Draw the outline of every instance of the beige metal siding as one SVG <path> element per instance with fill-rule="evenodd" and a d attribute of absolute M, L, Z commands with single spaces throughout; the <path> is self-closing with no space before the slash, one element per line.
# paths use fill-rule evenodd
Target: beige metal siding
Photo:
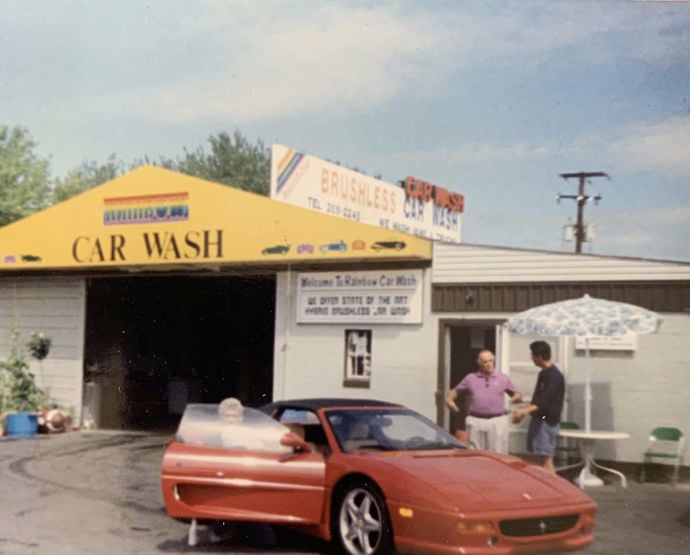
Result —
<path fill-rule="evenodd" d="M 595 281 L 605 281 L 612 282 L 635 281 L 690 280 L 690 263 L 671 262 L 581 254 L 547 252 L 495 247 L 434 243 L 431 283 L 505 283 Z"/>
<path fill-rule="evenodd" d="M 41 385 L 48 388 L 52 400 L 62 406 L 75 408 L 75 417 L 80 413 L 81 407 L 85 305 L 85 282 L 83 278 L 69 278 L 52 277 L 48 278 L 0 278 L 0 357 L 4 358 L 10 353 L 13 332 L 17 331 L 19 344 L 24 345 L 32 332 L 42 332 L 53 340 L 49 356 L 41 363 L 31 359 L 30 368 Z"/>

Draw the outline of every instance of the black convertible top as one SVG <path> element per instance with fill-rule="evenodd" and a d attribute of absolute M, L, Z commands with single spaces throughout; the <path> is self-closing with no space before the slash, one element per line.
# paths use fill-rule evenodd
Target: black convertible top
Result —
<path fill-rule="evenodd" d="M 274 414 L 277 410 L 286 408 L 316 411 L 323 408 L 344 407 L 397 407 L 402 405 L 379 400 L 367 399 L 336 398 L 309 398 L 301 399 L 276 401 L 262 406 L 257 409 L 268 414 Z"/>

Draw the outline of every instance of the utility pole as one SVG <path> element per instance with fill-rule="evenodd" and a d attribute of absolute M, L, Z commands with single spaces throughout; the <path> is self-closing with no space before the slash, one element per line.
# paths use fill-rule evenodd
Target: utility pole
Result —
<path fill-rule="evenodd" d="M 574 233 L 575 239 L 575 253 L 581 253 L 582 247 L 582 243 L 586 240 L 583 219 L 584 206 L 588 201 L 592 200 L 596 203 L 603 198 L 599 195 L 591 196 L 585 194 L 585 186 L 586 180 L 596 177 L 605 177 L 610 180 L 610 177 L 605 172 L 578 172 L 574 173 L 564 173 L 559 175 L 565 180 L 575 178 L 579 178 L 579 187 L 577 195 L 570 195 L 558 194 L 557 199 L 558 203 L 562 198 L 577 200 L 577 220 Z"/>

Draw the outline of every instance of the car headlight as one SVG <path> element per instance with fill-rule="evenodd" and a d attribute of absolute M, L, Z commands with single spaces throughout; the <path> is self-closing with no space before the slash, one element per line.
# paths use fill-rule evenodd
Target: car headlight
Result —
<path fill-rule="evenodd" d="M 582 514 L 580 522 L 581 526 L 580 530 L 583 533 L 591 533 L 594 527 L 595 523 L 595 511 L 590 512 L 586 512 Z"/>
<path fill-rule="evenodd" d="M 483 520 L 477 521 L 470 521 L 462 520 L 457 523 L 456 526 L 457 531 L 464 534 L 485 534 L 494 533 L 494 528 L 492 522 Z"/>

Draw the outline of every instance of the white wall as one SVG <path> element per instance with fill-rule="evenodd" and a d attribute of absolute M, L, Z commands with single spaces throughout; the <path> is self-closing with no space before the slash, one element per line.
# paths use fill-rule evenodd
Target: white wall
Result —
<path fill-rule="evenodd" d="M 589 364 L 592 388 L 592 429 L 625 431 L 631 434 L 630 439 L 613 442 L 604 442 L 596 447 L 596 455 L 603 459 L 636 462 L 640 462 L 649 433 L 654 426 L 669 425 L 681 428 L 687 436 L 690 432 L 690 336 L 690 314 L 663 314 L 662 323 L 657 333 L 638 337 L 636 350 L 627 352 L 609 351 L 591 351 L 589 361 L 585 357 L 583 351 L 575 351 L 574 345 L 570 345 L 571 366 L 568 377 L 568 388 L 570 403 L 569 419 L 584 425 L 584 385 Z"/>
<path fill-rule="evenodd" d="M 51 400 L 62 406 L 74 409 L 77 424 L 81 414 L 83 370 L 82 364 L 84 341 L 84 328 L 86 297 L 84 279 L 78 278 L 4 278 L 0 280 L 0 357 L 5 358 L 10 353 L 13 329 L 16 324 L 20 334 L 19 341 L 25 343 L 29 339 L 31 332 L 42 332 L 53 340 L 49 356 L 40 363 L 30 358 L 30 370 L 35 374 L 38 385 L 49 390 Z"/>
<path fill-rule="evenodd" d="M 424 270 L 423 325 L 361 324 L 296 324 L 295 300 L 292 294 L 296 291 L 297 273 L 280 273 L 277 277 L 276 328 L 274 371 L 274 399 L 318 397 L 372 398 L 401 403 L 435 419 L 435 404 L 437 329 L 430 316 L 430 297 L 429 270 Z M 344 367 L 345 329 L 372 329 L 372 376 L 369 388 L 344 387 Z"/>
<path fill-rule="evenodd" d="M 424 279 L 423 325 L 299 325 L 295 323 L 294 301 L 289 293 L 295 291 L 297 273 L 291 273 L 289 289 L 287 273 L 278 274 L 277 283 L 276 332 L 274 378 L 274 399 L 320 396 L 337 397 L 379 398 L 404 404 L 436 420 L 435 394 L 437 381 L 439 320 L 456 318 L 469 324 L 474 320 L 508 319 L 509 313 L 466 314 L 458 313 L 431 314 L 429 273 L 426 269 Z M 663 424 L 678 426 L 690 435 L 690 314 L 664 314 L 661 328 L 656 334 L 639 337 L 636 351 L 592 351 L 588 362 L 570 339 L 544 338 L 552 345 L 555 360 L 566 376 L 567 394 L 563 419 L 574 420 L 584 427 L 584 384 L 587 365 L 590 369 L 593 395 L 592 429 L 624 431 L 632 434 L 630 439 L 597 444 L 596 456 L 601 459 L 640 463 L 648 435 L 652 427 Z M 371 387 L 367 389 L 344 387 L 344 330 L 351 327 L 373 329 L 373 361 Z M 530 361 L 528 344 L 537 337 L 512 335 L 508 338 L 510 367 L 502 369 L 510 375 L 518 389 L 527 397 L 531 397 L 538 371 Z M 524 430 L 522 425 L 513 429 L 512 447 L 515 452 L 524 452 Z"/>
<path fill-rule="evenodd" d="M 630 439 L 597 443 L 595 454 L 599 459 L 640 463 L 650 430 L 655 426 L 668 425 L 681 428 L 686 436 L 690 435 L 690 325 L 690 314 L 663 314 L 662 324 L 656 334 L 638 336 L 635 351 L 591 351 L 588 360 L 583 350 L 575 350 L 575 341 L 568 338 L 550 338 L 514 335 L 509 337 L 509 367 L 503 369 L 525 397 L 530 398 L 539 372 L 530 361 L 529 342 L 542 338 L 551 344 L 554 360 L 566 377 L 567 391 L 563 419 L 575 421 L 584 429 L 585 423 L 584 385 L 589 367 L 592 392 L 591 428 L 597 430 L 611 430 L 627 432 L 631 435 Z M 511 451 L 518 453 L 525 452 L 526 421 L 512 428 Z M 471 319 L 508 319 L 510 313 L 472 314 Z M 471 322 L 469 314 L 445 314 L 447 318 L 462 317 Z M 690 459 L 690 445 L 686 450 L 686 465 Z"/>

